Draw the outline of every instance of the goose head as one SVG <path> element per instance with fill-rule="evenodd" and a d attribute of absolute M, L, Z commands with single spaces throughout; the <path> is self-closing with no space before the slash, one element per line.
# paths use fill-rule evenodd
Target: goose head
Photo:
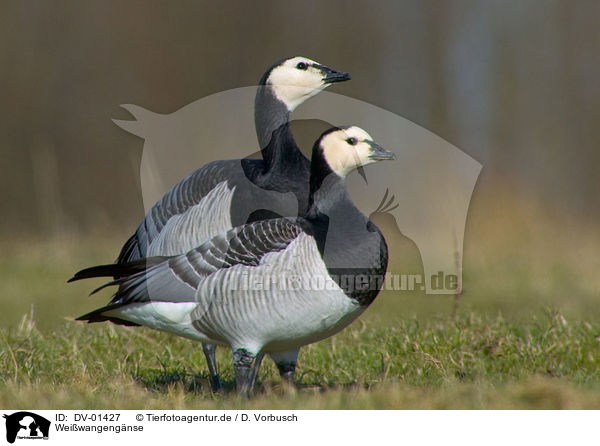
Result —
<path fill-rule="evenodd" d="M 286 106 L 287 110 L 291 112 L 299 105 L 308 99 L 314 96 L 333 83 L 345 81 L 351 79 L 348 73 L 336 71 L 313 60 L 303 57 L 291 57 L 276 64 L 269 70 L 265 74 L 261 80 L 261 85 L 267 86 L 275 97 Z"/>
<path fill-rule="evenodd" d="M 375 162 L 385 160 L 394 160 L 396 157 L 394 153 L 385 149 L 373 141 L 373 138 L 364 130 L 356 126 L 351 126 L 347 127 L 334 128 L 327 131 L 321 136 L 314 148 L 313 157 L 317 156 L 323 159 L 330 170 L 338 176 L 344 178 L 354 170 Z"/>

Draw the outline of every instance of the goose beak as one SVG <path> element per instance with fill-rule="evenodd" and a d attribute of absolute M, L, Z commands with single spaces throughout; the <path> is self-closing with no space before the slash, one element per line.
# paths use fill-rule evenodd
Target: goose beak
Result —
<path fill-rule="evenodd" d="M 324 84 L 328 84 L 346 81 L 352 79 L 349 73 L 337 71 L 323 65 L 319 65 L 318 67 L 324 75 L 323 80 Z"/>
<path fill-rule="evenodd" d="M 387 160 L 392 160 L 396 159 L 396 155 L 392 152 L 385 149 L 376 143 L 372 141 L 367 141 L 371 147 L 371 153 L 369 154 L 369 158 L 374 161 Z"/>

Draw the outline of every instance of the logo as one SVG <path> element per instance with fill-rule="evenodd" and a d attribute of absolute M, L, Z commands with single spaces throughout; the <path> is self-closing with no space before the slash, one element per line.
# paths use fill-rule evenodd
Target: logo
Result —
<path fill-rule="evenodd" d="M 6 420 L 6 438 L 9 443 L 14 443 L 16 439 L 48 439 L 51 422 L 43 417 L 31 412 L 22 411 L 7 415 L 2 415 Z"/>
<path fill-rule="evenodd" d="M 422 290 L 427 294 L 456 294 L 462 291 L 462 266 L 464 233 L 469 205 L 482 165 L 453 145 L 414 123 L 389 111 L 350 97 L 324 91 L 305 103 L 294 112 L 294 137 L 305 140 L 299 147 L 311 148 L 318 134 L 335 123 L 357 125 L 369 131 L 382 146 L 396 153 L 396 162 L 365 168 L 363 175 L 351 175 L 346 182 L 353 203 L 383 231 L 390 249 L 388 271 L 400 281 L 403 275 L 416 277 L 414 287 L 407 283 L 406 289 Z M 255 99 L 258 87 L 242 87 L 217 93 L 193 102 L 170 114 L 159 114 L 132 104 L 122 106 L 136 119 L 113 121 L 120 127 L 144 140 L 140 174 L 144 207 L 147 213 L 171 187 L 189 174 L 192 166 L 201 166 L 218 159 L 260 158 L 255 124 L 253 120 Z M 239 221 L 246 221 L 251 212 L 258 210 L 277 215 L 296 215 L 299 200 L 290 192 L 285 193 L 263 189 L 249 179 L 242 162 L 228 167 L 231 177 L 246 179 L 242 189 L 248 191 L 248 200 L 242 204 L 232 201 L 227 207 L 233 206 Z M 335 247 L 335 239 L 327 239 L 322 254 L 334 268 L 346 269 L 361 268 L 374 264 L 379 257 L 379 250 L 365 251 L 361 258 L 329 255 L 329 246 Z M 207 209 L 201 207 L 168 221 L 174 228 L 182 228 Z M 329 215 L 328 234 L 334 234 L 345 227 L 347 219 L 344 213 Z M 204 206 L 217 206 L 223 198 L 235 200 L 221 191 L 217 197 L 209 197 Z M 205 234 L 200 232 L 197 245 L 190 244 L 189 250 L 217 234 L 212 229 Z M 150 287 L 149 294 L 159 300 L 162 290 Z M 224 230 L 229 229 L 230 215 L 229 210 L 223 218 Z M 268 125 L 276 127 L 282 123 L 275 120 Z M 363 238 L 374 236 L 366 230 Z"/>

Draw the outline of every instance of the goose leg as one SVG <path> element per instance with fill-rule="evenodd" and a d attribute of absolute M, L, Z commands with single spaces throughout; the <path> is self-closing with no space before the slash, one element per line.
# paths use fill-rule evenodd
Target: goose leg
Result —
<path fill-rule="evenodd" d="M 251 387 L 249 388 L 253 389 L 256 382 L 256 381 L 261 364 L 264 357 L 264 353 L 259 353 L 256 358 L 253 365 L 251 373 L 251 381 L 250 383 Z"/>
<path fill-rule="evenodd" d="M 276 353 L 271 353 L 270 356 L 275 363 L 279 371 L 282 382 L 294 387 L 294 378 L 295 370 L 297 365 L 299 350 L 292 350 L 292 351 Z"/>
<path fill-rule="evenodd" d="M 213 392 L 217 392 L 221 390 L 221 384 L 218 372 L 216 360 L 216 347 L 215 345 L 203 343 L 202 347 L 207 363 L 209 371 L 211 386 Z"/>
<path fill-rule="evenodd" d="M 262 353 L 254 354 L 243 348 L 233 350 L 233 358 L 236 386 L 238 393 L 246 397 L 249 397 L 253 389 L 260 365 L 264 356 Z"/>

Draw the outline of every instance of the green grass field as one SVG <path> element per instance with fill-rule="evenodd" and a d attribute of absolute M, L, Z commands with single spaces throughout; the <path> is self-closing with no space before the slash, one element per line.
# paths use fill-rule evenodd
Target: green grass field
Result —
<path fill-rule="evenodd" d="M 600 408 L 600 313 L 597 283 L 580 279 L 595 269 L 594 261 L 572 261 L 566 249 L 560 261 L 539 265 L 518 253 L 490 257 L 491 247 L 467 248 L 465 260 L 464 292 L 457 305 L 453 297 L 383 293 L 363 317 L 337 336 L 302 349 L 295 390 L 281 387 L 274 364 L 265 358 L 254 399 L 243 400 L 235 395 L 230 352 L 221 347 L 217 353 L 226 390 L 216 396 L 210 391 L 204 358 L 199 344 L 142 328 L 127 328 L 104 324 L 89 325 L 73 321 L 74 317 L 105 303 L 111 292 L 86 297 L 100 280 L 66 285 L 65 281 L 78 268 L 111 260 L 119 238 L 99 244 L 91 237 L 48 241 L 14 240 L 5 242 L 0 267 L 0 323 L 0 408 L 207 408 L 317 408 L 336 409 L 365 408 L 545 408 Z"/>

